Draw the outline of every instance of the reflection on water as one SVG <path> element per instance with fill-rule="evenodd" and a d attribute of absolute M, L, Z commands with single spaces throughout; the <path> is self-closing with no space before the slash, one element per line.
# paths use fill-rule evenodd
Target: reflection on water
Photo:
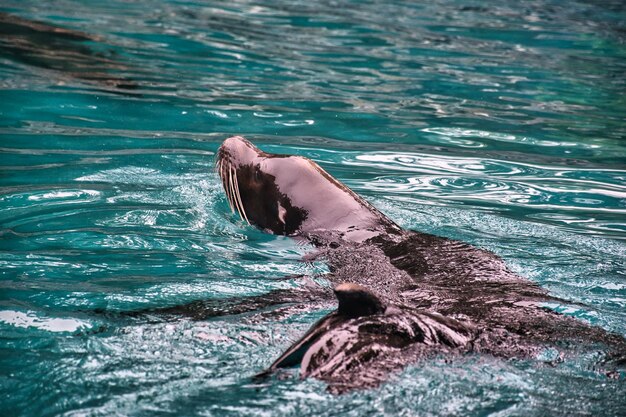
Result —
<path fill-rule="evenodd" d="M 625 25 L 623 1 L 502 1 L 494 5 L 458 0 L 368 2 L 203 2 L 152 0 L 103 2 L 64 0 L 52 3 L 6 0 L 0 12 L 20 17 L 20 27 L 3 25 L 0 52 L 0 382 L 1 415 L 332 415 L 429 414 L 620 415 L 626 413 L 624 382 L 590 370 L 598 359 L 580 355 L 554 367 L 542 364 L 555 355 L 549 351 L 536 361 L 503 363 L 489 358 L 437 359 L 408 369 L 379 389 L 334 398 L 319 381 L 290 379 L 255 385 L 249 377 L 264 368 L 326 311 L 276 313 L 273 319 L 240 316 L 193 322 L 182 319 L 166 323 L 93 314 L 94 309 L 114 312 L 255 294 L 296 285 L 284 276 L 325 274 L 325 264 L 300 260 L 310 249 L 292 240 L 259 233 L 231 215 L 213 166 L 216 147 L 229 135 L 244 134 L 266 151 L 309 156 L 405 227 L 464 240 L 499 253 L 515 271 L 549 289 L 554 295 L 588 305 L 560 310 L 616 332 L 626 333 L 625 243 L 626 220 Z M 44 25 L 46 36 L 32 35 L 35 25 Z"/>

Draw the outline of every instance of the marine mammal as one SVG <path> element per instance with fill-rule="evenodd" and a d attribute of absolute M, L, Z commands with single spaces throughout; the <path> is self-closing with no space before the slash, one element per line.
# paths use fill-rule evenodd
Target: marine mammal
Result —
<path fill-rule="evenodd" d="M 248 223 L 268 232 L 308 240 L 318 248 L 316 255 L 324 258 L 330 269 L 327 279 L 334 285 L 339 307 L 317 323 L 261 375 L 266 375 L 281 368 L 300 364 L 302 377 L 311 376 L 327 381 L 331 391 L 340 392 L 350 389 L 373 386 L 385 380 L 389 373 L 434 351 L 477 352 L 503 357 L 532 357 L 546 347 L 555 347 L 562 351 L 600 344 L 622 358 L 626 357 L 626 345 L 624 338 L 545 308 L 540 303 L 557 300 L 540 287 L 510 271 L 502 260 L 493 253 L 459 241 L 403 229 L 370 204 L 309 159 L 298 156 L 275 155 L 262 151 L 243 137 L 227 138 L 218 150 L 216 165 L 232 210 Z"/>

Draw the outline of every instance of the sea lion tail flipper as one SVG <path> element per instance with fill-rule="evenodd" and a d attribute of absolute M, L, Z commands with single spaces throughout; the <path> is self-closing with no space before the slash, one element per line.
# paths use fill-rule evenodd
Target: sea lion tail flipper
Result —
<path fill-rule="evenodd" d="M 274 361 L 270 367 L 254 376 L 254 379 L 264 379 L 281 368 L 286 368 L 296 366 L 300 364 L 305 354 L 311 345 L 319 339 L 338 319 L 337 313 L 332 313 L 325 316 L 311 327 L 305 334 L 305 335 L 289 347 L 279 358 Z"/>

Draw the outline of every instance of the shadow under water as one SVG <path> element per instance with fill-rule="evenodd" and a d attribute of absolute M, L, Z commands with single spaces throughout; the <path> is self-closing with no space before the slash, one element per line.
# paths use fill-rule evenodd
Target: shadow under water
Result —
<path fill-rule="evenodd" d="M 68 29 L 38 21 L 28 20 L 12 14 L 0 12 L 0 58 L 5 57 L 27 65 L 55 71 L 61 75 L 75 78 L 107 88 L 113 91 L 117 90 L 126 92 L 138 88 L 136 82 L 116 73 L 125 71 L 129 68 L 117 60 L 114 51 L 101 48 L 106 45 L 103 37 L 75 30 Z"/>

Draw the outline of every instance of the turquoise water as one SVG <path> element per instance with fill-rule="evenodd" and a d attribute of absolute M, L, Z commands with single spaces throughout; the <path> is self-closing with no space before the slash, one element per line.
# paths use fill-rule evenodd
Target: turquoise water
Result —
<path fill-rule="evenodd" d="M 620 1 L 503 1 L 494 3 L 439 0 L 425 2 L 330 2 L 70 1 L 49 2 L 4 0 L 1 11 L 98 35 L 84 45 L 114 63 L 103 70 L 111 76 L 132 81 L 136 88 L 127 91 L 0 53 L 0 413 L 4 416 L 386 415 L 626 415 L 626 383 L 594 369 L 598 357 L 582 353 L 552 367 L 543 362 L 556 354 L 547 350 L 544 359 L 506 362 L 476 355 L 451 361 L 438 357 L 408 368 L 377 389 L 333 397 L 320 381 L 293 378 L 256 384 L 249 378 L 266 367 L 326 311 L 302 311 L 266 319 L 248 315 L 193 321 L 182 317 L 168 322 L 93 312 L 100 308 L 110 313 L 255 294 L 295 285 L 286 275 L 325 273 L 325 265 L 300 261 L 311 248 L 254 230 L 231 214 L 213 165 L 217 146 L 229 135 L 242 134 L 266 151 L 306 155 L 405 227 L 463 240 L 500 254 L 514 270 L 560 297 L 587 305 L 554 307 L 606 329 L 626 335 L 626 9 Z"/>

